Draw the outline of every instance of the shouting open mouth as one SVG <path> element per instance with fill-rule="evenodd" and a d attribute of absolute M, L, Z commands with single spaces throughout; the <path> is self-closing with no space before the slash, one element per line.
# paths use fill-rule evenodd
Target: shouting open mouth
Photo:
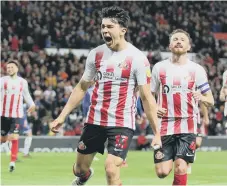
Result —
<path fill-rule="evenodd" d="M 104 36 L 104 40 L 107 45 L 113 44 L 112 43 L 112 37 L 108 36 Z"/>

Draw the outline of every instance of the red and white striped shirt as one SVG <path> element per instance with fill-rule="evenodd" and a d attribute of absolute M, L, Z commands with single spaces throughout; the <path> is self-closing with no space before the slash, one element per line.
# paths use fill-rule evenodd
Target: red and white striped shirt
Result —
<path fill-rule="evenodd" d="M 203 94 L 210 90 L 208 82 L 206 73 L 202 66 L 187 59 L 187 63 L 183 65 L 176 65 L 171 62 L 170 59 L 167 59 L 158 63 L 153 66 L 152 73 L 151 88 L 152 92 L 158 93 L 158 105 L 163 108 L 167 109 L 166 115 L 159 120 L 160 130 L 162 136 L 167 135 L 177 134 L 184 133 L 197 133 L 198 113 L 199 112 L 198 105 L 194 99 L 192 92 L 198 89 Z"/>
<path fill-rule="evenodd" d="M 0 78 L 1 84 L 1 106 L 0 115 L 5 117 L 16 118 L 22 118 L 24 114 L 23 109 L 23 100 L 24 98 L 26 102 L 29 106 L 34 105 L 35 105 L 32 99 L 28 89 L 28 84 L 26 80 L 22 78 L 17 76 L 18 77 L 13 78 L 9 76 L 5 76 Z"/>
<path fill-rule="evenodd" d="M 87 58 L 86 64 L 86 68 L 82 79 L 86 81 L 90 81 L 94 79 L 96 82 L 91 97 L 91 103 L 86 121 L 87 123 L 92 124 L 104 126 L 121 127 L 125 127 L 135 129 L 135 116 L 136 92 L 135 90 L 138 85 L 144 85 L 150 83 L 151 74 L 150 70 L 150 66 L 149 62 L 146 57 L 142 52 L 128 42 L 127 48 L 121 51 L 116 52 L 109 49 L 105 44 L 97 47 L 90 52 Z"/>

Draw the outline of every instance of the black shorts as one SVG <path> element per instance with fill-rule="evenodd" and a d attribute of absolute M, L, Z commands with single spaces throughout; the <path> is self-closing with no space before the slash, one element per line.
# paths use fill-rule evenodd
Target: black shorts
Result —
<path fill-rule="evenodd" d="M 98 152 L 104 155 L 105 143 L 108 138 L 107 147 L 108 153 L 123 158 L 121 159 L 125 159 L 130 145 L 134 134 L 134 131 L 131 129 L 123 127 L 105 127 L 86 123 L 83 129 L 83 132 L 80 139 L 78 144 L 77 151 L 82 154 L 90 154 L 96 152 Z"/>
<path fill-rule="evenodd" d="M 162 136 L 161 138 L 162 142 L 162 148 L 154 151 L 154 162 L 157 163 L 158 163 L 170 160 L 172 159 L 174 161 L 178 158 L 184 159 L 187 163 L 193 163 L 194 161 L 195 152 L 196 146 L 196 135 L 194 134 L 175 134 L 173 135 Z"/>
<path fill-rule="evenodd" d="M 18 134 L 19 132 L 19 124 L 16 123 L 16 122 L 18 118 L 13 118 L 5 117 L 1 116 L 1 136 L 7 136 L 9 134 L 13 133 Z"/>

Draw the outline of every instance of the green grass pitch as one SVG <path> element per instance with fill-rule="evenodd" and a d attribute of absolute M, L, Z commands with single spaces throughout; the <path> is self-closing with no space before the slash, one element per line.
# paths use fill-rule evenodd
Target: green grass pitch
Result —
<path fill-rule="evenodd" d="M 9 156 L 2 152 L 1 157 L 1 185 L 70 185 L 73 179 L 72 166 L 76 157 L 75 153 L 33 153 L 31 159 L 26 159 L 19 155 L 19 158 L 23 161 L 17 163 L 15 172 L 11 173 L 8 172 Z M 227 151 L 223 151 L 221 152 L 197 152 L 197 158 L 192 167 L 192 174 L 188 176 L 188 185 L 227 185 Z M 172 185 L 173 173 L 171 173 L 166 179 L 160 179 L 156 177 L 153 160 L 153 152 L 129 151 L 127 159 L 129 167 L 121 169 L 121 176 L 123 185 Z M 92 165 L 95 171 L 94 175 L 86 185 L 106 185 L 104 166 L 105 155 L 96 154 L 100 161 L 94 161 Z"/>

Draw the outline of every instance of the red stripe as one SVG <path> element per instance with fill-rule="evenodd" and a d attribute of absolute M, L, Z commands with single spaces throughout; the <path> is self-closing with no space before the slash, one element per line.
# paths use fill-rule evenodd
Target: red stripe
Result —
<path fill-rule="evenodd" d="M 188 127 L 188 132 L 190 133 L 194 133 L 194 126 L 195 126 L 193 118 L 193 110 L 194 110 L 192 102 L 192 96 L 193 96 L 192 92 L 188 93 L 187 94 L 187 109 L 188 117 L 187 121 Z M 190 78 L 188 80 L 188 89 L 192 90 L 195 83 L 195 72 L 189 72 Z"/>
<path fill-rule="evenodd" d="M 123 78 L 127 78 L 127 82 L 122 82 L 120 83 L 120 87 L 118 99 L 118 102 L 115 114 L 116 122 L 116 126 L 119 127 L 119 126 L 122 127 L 124 126 L 124 115 L 125 105 L 127 97 L 128 88 L 129 84 L 129 80 L 131 71 L 132 63 L 132 57 L 127 57 L 125 60 L 125 65 L 122 65 L 122 72 L 121 77 Z M 133 111 L 131 109 L 131 117 L 133 113 L 132 113 Z"/>
<path fill-rule="evenodd" d="M 160 69 L 159 75 L 162 86 L 162 90 L 165 84 L 166 86 L 166 71 L 163 67 L 163 69 Z M 166 119 L 162 118 L 161 121 L 161 134 L 162 136 L 167 134 L 167 130 L 168 122 Z M 161 93 L 162 99 L 162 108 L 166 108 L 167 110 L 165 117 L 169 116 L 168 115 L 168 108 L 167 97 L 166 93 L 161 92 L 163 93 Z"/>
<path fill-rule="evenodd" d="M 181 110 L 181 95 L 178 91 L 177 93 L 173 94 L 174 111 L 175 122 L 174 123 L 174 133 L 177 134 L 181 133 L 181 119 L 182 115 Z M 173 82 L 173 86 L 177 86 L 181 86 L 181 81 L 180 77 L 176 76 L 178 77 L 174 77 Z M 178 89 L 177 87 L 175 88 Z"/>
<path fill-rule="evenodd" d="M 98 94 L 97 91 L 98 93 L 99 84 L 97 81 L 95 84 L 95 88 L 94 88 L 91 100 L 91 105 L 88 117 L 88 122 L 89 124 L 93 124 L 94 123 L 94 119 L 95 111 L 94 109 L 97 103 Z"/>
<path fill-rule="evenodd" d="M 111 99 L 111 95 L 112 81 L 106 81 L 108 82 L 104 82 L 103 93 L 103 99 L 102 108 L 100 109 L 101 117 L 100 125 L 105 126 L 109 125 L 108 124 L 108 111 L 110 104 Z"/>
<path fill-rule="evenodd" d="M 4 83 L 4 96 L 3 105 L 2 116 L 5 116 L 6 107 L 7 95 L 7 87 L 8 85 L 6 80 Z"/>
<path fill-rule="evenodd" d="M 88 117 L 88 122 L 89 124 L 93 124 L 94 123 L 94 119 L 95 111 L 94 109 L 97 103 L 98 93 L 99 86 L 99 82 L 97 81 L 96 80 L 95 86 L 91 99 L 91 105 Z M 101 61 L 103 56 L 103 52 L 98 52 L 96 53 L 95 62 L 96 70 L 98 71 L 100 68 Z"/>
<path fill-rule="evenodd" d="M 188 79 L 188 89 L 193 89 L 193 87 L 195 83 L 195 72 L 189 72 L 189 76 L 190 76 Z"/>
<path fill-rule="evenodd" d="M 19 106 L 21 97 L 21 93 L 23 88 L 23 84 L 21 80 L 20 85 L 20 89 L 19 96 L 16 109 L 17 118 L 19 118 Z"/>
<path fill-rule="evenodd" d="M 187 109 L 188 117 L 187 121 L 188 125 L 188 132 L 190 133 L 194 133 L 194 128 L 193 113 L 192 98 L 192 93 L 188 93 L 187 96 Z"/>
<path fill-rule="evenodd" d="M 13 94 L 12 96 L 11 94 L 10 102 L 9 115 L 9 117 L 12 117 L 12 113 L 14 100 L 15 94 Z"/>
<path fill-rule="evenodd" d="M 103 57 L 103 53 L 105 52 L 98 52 L 96 53 L 95 62 L 96 70 L 99 70 L 100 69 L 101 61 Z"/>

